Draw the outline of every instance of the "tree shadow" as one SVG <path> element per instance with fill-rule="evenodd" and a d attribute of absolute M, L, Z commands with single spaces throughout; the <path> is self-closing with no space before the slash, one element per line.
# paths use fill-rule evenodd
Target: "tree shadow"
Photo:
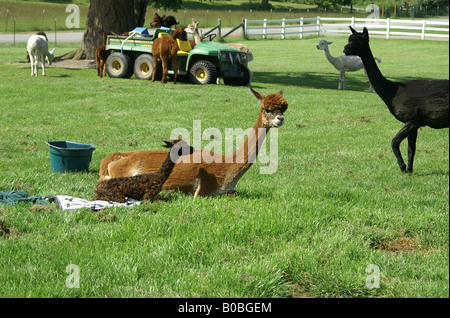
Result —
<path fill-rule="evenodd" d="M 288 86 L 307 87 L 319 89 L 333 89 L 337 90 L 339 82 L 339 73 L 326 73 L 304 72 L 297 73 L 291 72 L 254 72 L 252 81 L 260 83 L 265 83 L 278 84 L 284 86 Z M 362 80 L 358 79 L 353 76 L 347 75 L 346 86 L 346 90 L 357 91 L 368 91 L 369 87 L 369 83 L 368 79 Z"/>
<path fill-rule="evenodd" d="M 284 86 L 288 86 L 307 87 L 319 89 L 332 89 L 337 90 L 339 82 L 339 73 L 337 72 L 330 73 L 330 72 L 325 73 L 313 72 L 262 72 L 254 71 L 252 81 L 257 82 L 261 84 L 265 83 L 276 84 Z M 369 92 L 369 88 L 370 84 L 368 78 L 365 76 L 362 70 L 361 74 L 349 72 L 346 73 L 346 91 L 356 91 Z M 393 77 L 388 79 L 395 82 L 405 82 L 415 80 L 437 80 L 433 78 L 401 77 Z"/>

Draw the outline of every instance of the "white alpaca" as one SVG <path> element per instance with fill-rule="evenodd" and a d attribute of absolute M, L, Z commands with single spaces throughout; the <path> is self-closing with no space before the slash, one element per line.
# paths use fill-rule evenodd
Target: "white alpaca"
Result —
<path fill-rule="evenodd" d="M 346 90 L 346 83 L 345 72 L 347 71 L 351 72 L 360 70 L 364 68 L 363 62 L 359 56 L 353 55 L 345 56 L 347 55 L 342 55 L 338 57 L 334 57 L 330 54 L 329 50 L 328 45 L 334 42 L 329 42 L 325 40 L 320 40 L 316 48 L 323 51 L 324 49 L 327 60 L 340 72 L 338 89 L 341 90 L 341 89 Z M 370 84 L 369 91 L 372 92 L 373 90 L 372 84 Z M 374 57 L 374 59 L 381 63 L 381 59 Z"/>
<path fill-rule="evenodd" d="M 53 51 L 54 53 L 54 49 L 49 52 L 48 49 L 48 43 L 45 36 L 39 35 L 32 35 L 29 39 L 27 43 L 27 50 L 30 58 L 31 68 L 31 76 L 38 76 L 38 64 L 40 60 L 42 64 L 42 75 L 46 77 L 45 70 L 45 64 L 46 58 L 50 66 L 54 58 Z"/>

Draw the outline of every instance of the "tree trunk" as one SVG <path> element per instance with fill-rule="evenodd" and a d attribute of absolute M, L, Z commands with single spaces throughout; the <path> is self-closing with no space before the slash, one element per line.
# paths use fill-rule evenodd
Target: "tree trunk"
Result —
<path fill-rule="evenodd" d="M 145 20 L 145 16 L 148 0 L 90 0 L 90 3 L 87 20 L 82 42 L 78 49 L 63 56 L 62 59 L 95 59 L 95 49 L 103 43 L 103 31 L 113 32 L 117 34 L 133 30 L 136 27 L 144 25 Z"/>

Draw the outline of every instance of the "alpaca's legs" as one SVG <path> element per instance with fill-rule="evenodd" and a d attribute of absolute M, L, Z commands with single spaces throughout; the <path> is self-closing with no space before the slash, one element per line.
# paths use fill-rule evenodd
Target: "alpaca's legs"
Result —
<path fill-rule="evenodd" d="M 158 66 L 156 54 L 153 54 L 153 67 L 152 78 L 152 82 L 154 82 L 155 78 L 156 71 Z"/>
<path fill-rule="evenodd" d="M 101 77 L 101 67 L 100 69 L 101 65 L 101 62 L 99 57 L 97 55 L 96 59 L 97 71 L 97 75 Z"/>
<path fill-rule="evenodd" d="M 34 57 L 30 52 L 29 54 L 30 59 L 31 71 L 31 76 L 33 76 L 35 74 L 34 69 L 35 58 Z"/>
<path fill-rule="evenodd" d="M 338 90 L 342 90 L 343 89 L 343 85 L 345 78 L 345 72 L 343 71 L 341 71 L 339 77 L 339 81 Z"/>
<path fill-rule="evenodd" d="M 400 143 L 407 137 L 412 133 L 415 131 L 415 135 L 417 136 L 417 130 L 419 126 L 413 123 L 409 122 L 410 123 L 406 123 L 404 127 L 399 131 L 392 141 L 392 149 L 397 159 L 399 167 L 403 173 L 408 172 L 409 172 L 410 167 L 412 170 L 412 161 L 410 166 L 408 167 L 408 171 L 406 170 L 406 166 L 402 157 L 400 150 Z M 414 146 L 411 150 L 411 154 L 412 154 L 411 158 L 413 158 L 413 154 L 415 151 L 415 143 L 414 141 Z M 416 140 L 414 139 L 416 138 L 411 138 L 411 142 L 413 139 Z M 409 151 L 409 146 L 408 148 L 408 153 Z"/>
<path fill-rule="evenodd" d="M 406 172 L 412 173 L 413 171 L 413 165 L 414 157 L 416 149 L 416 144 L 418 129 L 413 129 L 408 136 L 408 167 Z"/>
<path fill-rule="evenodd" d="M 101 71 L 104 75 L 106 78 L 107 73 L 106 72 L 106 61 L 104 60 L 102 60 L 102 64 Z"/>
<path fill-rule="evenodd" d="M 45 76 L 46 76 L 45 69 L 45 55 L 41 55 L 40 60 L 41 58 L 42 68 L 42 75 Z"/>
<path fill-rule="evenodd" d="M 161 56 L 162 66 L 162 74 L 161 83 L 167 83 L 168 69 L 168 60 L 165 56 Z"/>

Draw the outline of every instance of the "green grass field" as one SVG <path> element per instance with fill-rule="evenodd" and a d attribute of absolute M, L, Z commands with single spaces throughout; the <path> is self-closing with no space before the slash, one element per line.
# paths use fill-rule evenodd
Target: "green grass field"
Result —
<path fill-rule="evenodd" d="M 316 47 L 319 37 L 244 41 L 256 58 L 249 64 L 254 73 L 253 88 L 265 95 L 283 90 L 289 105 L 285 125 L 279 129 L 278 171 L 271 175 L 258 174 L 261 163 L 257 162 L 237 184 L 237 197 L 194 198 L 178 193 L 164 193 L 165 201 L 143 204 L 134 208 L 110 208 L 97 213 L 86 209 L 62 212 L 53 204 L 45 207 L 28 203 L 0 206 L 0 297 L 384 297 L 449 297 L 449 131 L 423 128 L 419 131 L 414 175 L 401 174 L 389 144 L 401 127 L 377 95 L 368 91 L 369 84 L 362 71 L 347 74 L 347 91 L 337 91 L 338 74 Z M 257 101 L 245 88 L 220 85 L 196 86 L 184 83 L 162 85 L 145 81 L 98 78 L 95 70 L 47 68 L 47 77 L 31 78 L 24 45 L 0 45 L 0 150 L 0 190 L 26 190 L 30 196 L 70 195 L 91 200 L 94 195 L 100 161 L 111 152 L 161 148 L 161 139 L 167 139 L 174 128 L 181 127 L 191 132 L 194 120 L 201 120 L 202 128 L 247 128 L 253 126 L 259 111 Z M 391 80 L 430 79 L 449 79 L 449 52 L 448 41 L 388 40 L 373 38 L 370 43 L 374 54 L 384 60 L 379 69 Z M 51 171 L 47 140 L 68 140 L 96 145 L 89 172 L 60 174 Z M 66 282 L 71 276 L 66 269 L 71 263 L 79 267 L 79 288 L 68 288 Z M 380 288 L 367 288 L 371 273 L 365 269 L 377 265 L 380 271 Z M 348 38 L 336 37 L 330 48 L 332 55 L 340 55 Z M 75 48 L 76 43 L 57 46 L 58 55 Z M 406 140 L 401 149 L 406 155 Z"/>

